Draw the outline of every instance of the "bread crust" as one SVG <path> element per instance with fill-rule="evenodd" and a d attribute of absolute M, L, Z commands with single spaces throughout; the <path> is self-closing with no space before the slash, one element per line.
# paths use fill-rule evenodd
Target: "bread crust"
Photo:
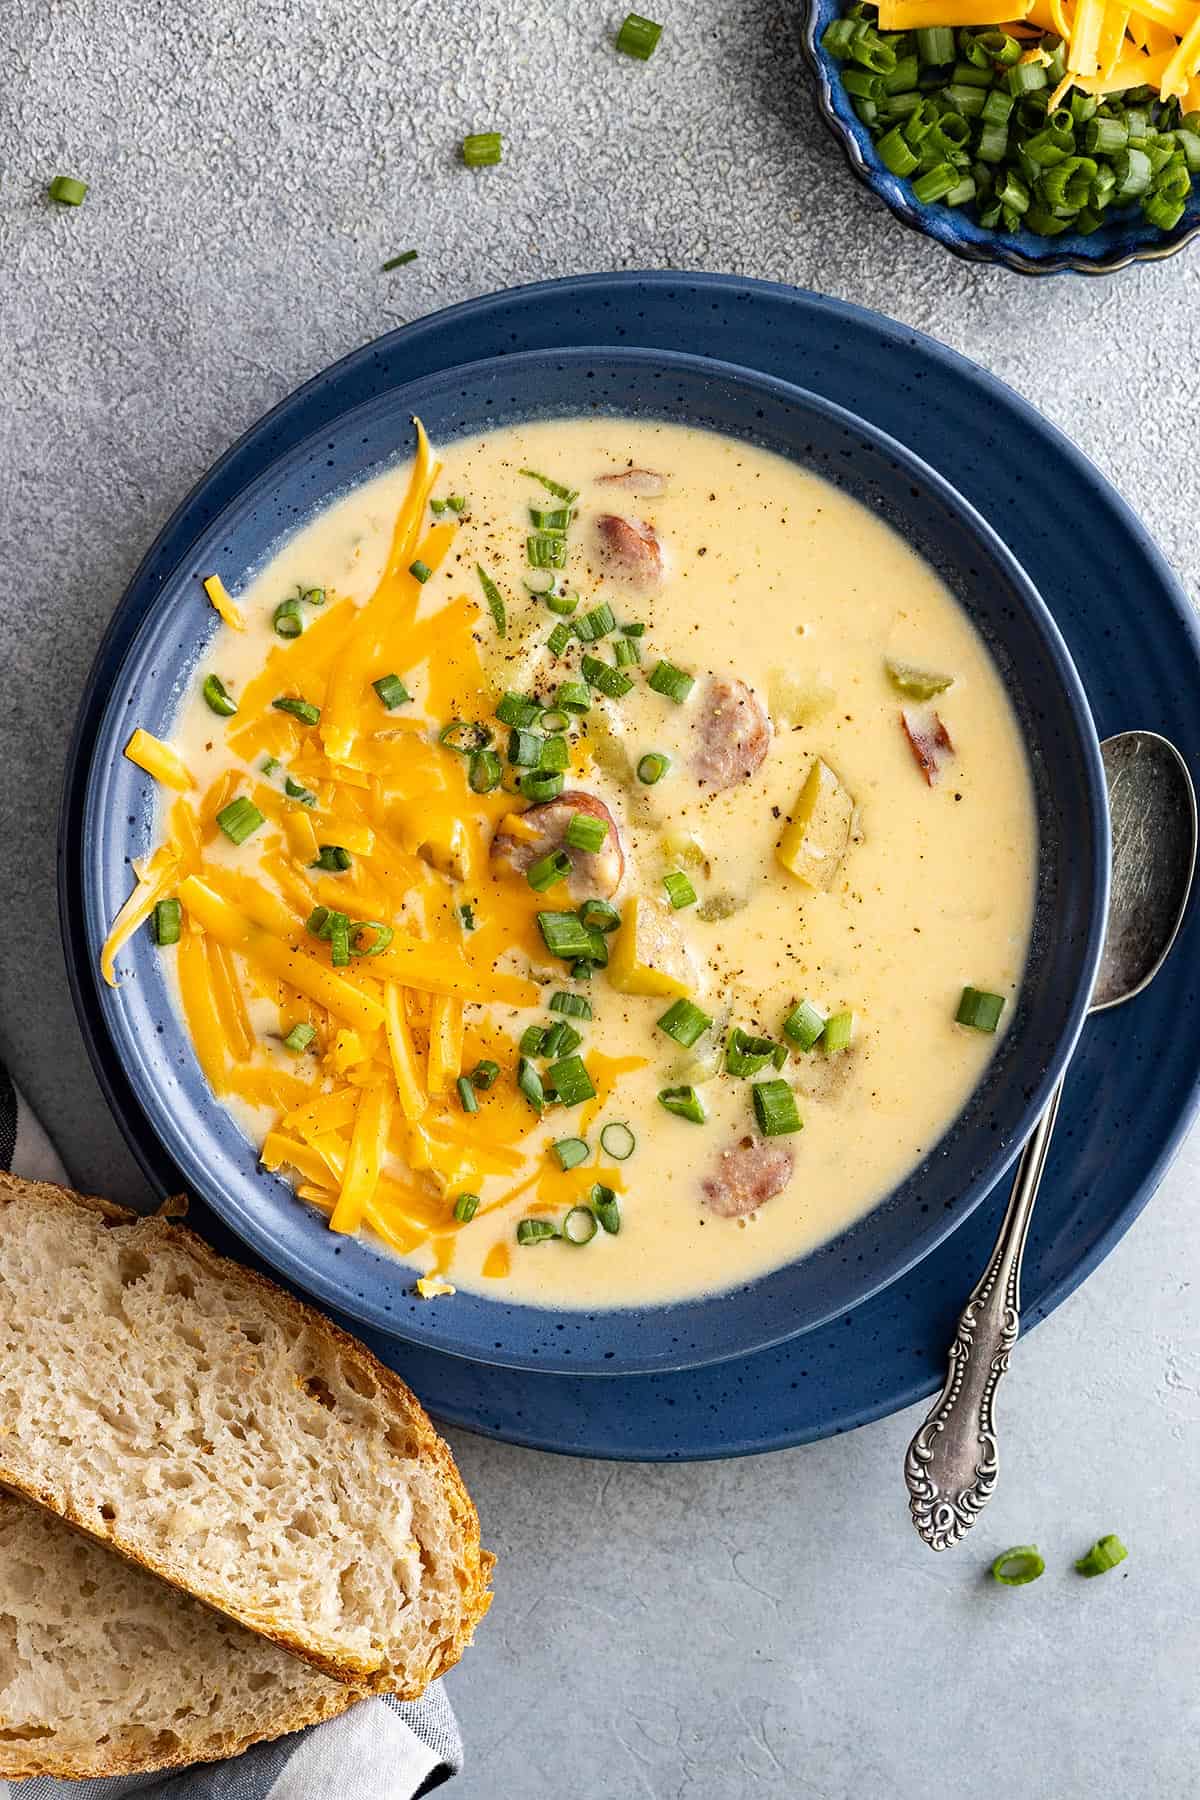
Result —
<path fill-rule="evenodd" d="M 462 1603 L 461 1618 L 416 1682 L 398 1684 L 386 1671 L 286 1628 L 265 1609 L 223 1604 L 184 1578 L 184 1572 L 146 1555 L 126 1539 L 114 1521 L 109 1529 L 97 1513 L 85 1517 L 48 1492 L 38 1491 L 5 1465 L 3 1439 L 0 1435 L 0 1486 L 49 1511 L 85 1535 L 300 1658 L 338 1682 L 361 1692 L 392 1693 L 404 1700 L 418 1699 L 428 1685 L 458 1662 L 491 1603 L 490 1578 L 496 1558 L 481 1547 L 478 1516 L 449 1449 L 414 1394 L 400 1378 L 327 1317 L 251 1269 L 219 1255 L 201 1237 L 167 1215 L 179 1206 L 170 1200 L 158 1214 L 145 1217 L 109 1201 L 45 1182 L 29 1182 L 0 1170 L 0 1230 L 7 1205 L 17 1198 L 51 1209 L 73 1209 L 100 1215 L 108 1225 L 137 1231 L 140 1245 L 162 1242 L 189 1254 L 205 1273 L 236 1283 L 294 1330 L 308 1329 L 375 1383 L 410 1438 L 414 1456 L 435 1468 L 458 1539 L 458 1582 Z"/>

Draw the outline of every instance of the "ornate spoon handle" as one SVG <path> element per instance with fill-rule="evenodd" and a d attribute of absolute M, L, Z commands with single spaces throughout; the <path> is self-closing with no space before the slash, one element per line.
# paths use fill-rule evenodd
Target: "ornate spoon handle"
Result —
<path fill-rule="evenodd" d="M 993 1492 L 999 1472 L 993 1415 L 993 1398 L 1020 1329 L 1019 1290 L 1022 1255 L 1062 1093 L 1061 1081 L 1023 1150 L 995 1248 L 958 1321 L 945 1386 L 906 1453 L 905 1472 L 913 1521 L 921 1537 L 934 1551 L 952 1547 L 966 1534 Z"/>

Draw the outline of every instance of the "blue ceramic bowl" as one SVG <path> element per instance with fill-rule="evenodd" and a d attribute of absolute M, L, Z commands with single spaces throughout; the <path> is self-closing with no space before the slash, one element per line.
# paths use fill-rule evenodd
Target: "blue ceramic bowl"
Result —
<path fill-rule="evenodd" d="M 859 119 L 839 75 L 844 68 L 821 47 L 821 39 L 830 22 L 843 14 L 842 0 L 806 0 L 802 30 L 802 48 L 815 77 L 819 110 L 858 178 L 883 201 L 904 225 L 934 239 L 954 254 L 973 262 L 997 262 L 1025 276 L 1070 272 L 1094 275 L 1112 273 L 1136 262 L 1162 260 L 1184 247 L 1200 230 L 1200 187 L 1195 186 L 1179 223 L 1167 233 L 1147 223 L 1136 206 L 1115 211 L 1102 228 L 1089 235 L 1070 233 L 1047 239 L 1031 232 L 1006 233 L 986 230 L 962 208 L 949 208 L 942 204 L 923 204 L 914 197 L 910 183 L 890 173 L 880 160 L 869 130 Z"/>
<path fill-rule="evenodd" d="M 1082 1023 L 1102 940 L 1108 877 L 1107 813 L 1099 749 L 1084 693 L 1056 626 L 1017 564 L 979 515 L 926 465 L 863 421 L 809 392 L 732 365 L 660 351 L 586 349 L 515 354 L 429 376 L 364 404 L 274 460 L 211 523 L 165 580 L 111 684 L 85 781 L 82 857 L 85 935 L 94 966 L 108 923 L 129 892 L 131 859 L 149 850 L 154 837 L 154 784 L 121 754 L 134 725 L 169 736 L 177 707 L 218 626 L 198 580 L 218 565 L 239 588 L 311 514 L 407 451 L 415 411 L 438 442 L 527 419 L 605 412 L 688 423 L 761 444 L 820 474 L 896 525 L 951 585 L 990 647 L 1014 698 L 1029 751 L 1041 837 L 1034 939 L 1015 1014 L 978 1091 L 943 1140 L 890 1198 L 835 1242 L 758 1281 L 717 1296 L 665 1307 L 558 1313 L 460 1293 L 451 1306 L 417 1301 L 399 1264 L 367 1243 L 339 1238 L 277 1178 L 260 1171 L 253 1148 L 206 1086 L 182 1023 L 173 1011 L 159 956 L 143 931 L 122 955 L 120 989 L 99 991 L 115 1054 L 152 1128 L 191 1187 L 268 1262 L 340 1312 L 392 1335 L 480 1361 L 541 1370 L 611 1373 L 701 1365 L 762 1348 L 840 1315 L 921 1259 L 980 1201 L 1013 1157 L 1056 1082 Z"/>

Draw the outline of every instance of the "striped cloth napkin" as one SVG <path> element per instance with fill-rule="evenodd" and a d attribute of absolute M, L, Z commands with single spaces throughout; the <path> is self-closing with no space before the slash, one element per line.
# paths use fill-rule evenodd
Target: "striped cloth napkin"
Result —
<path fill-rule="evenodd" d="M 416 1800 L 442 1786 L 462 1769 L 462 1742 L 454 1714 L 438 1683 L 417 1703 L 403 1703 L 386 1698 L 365 1700 L 333 1720 L 249 1750 L 229 1761 L 158 1774 L 65 1782 L 47 1778 L 8 1783 L 0 1779 L 0 1800 L 119 1800 L 133 1794 L 158 1800 L 336 1800 Z M 0 1166 L 28 1179 L 71 1184 L 54 1147 L 0 1063 Z"/>

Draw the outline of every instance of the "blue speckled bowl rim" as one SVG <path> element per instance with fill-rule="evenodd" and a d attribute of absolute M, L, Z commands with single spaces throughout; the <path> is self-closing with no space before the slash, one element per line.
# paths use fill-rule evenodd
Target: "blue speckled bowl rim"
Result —
<path fill-rule="evenodd" d="M 841 0 L 804 0 L 801 46 L 815 81 L 818 110 L 858 180 L 885 203 L 902 225 L 937 242 L 957 257 L 973 263 L 996 263 L 1029 277 L 1069 272 L 1093 276 L 1111 274 L 1137 263 L 1160 261 L 1182 250 L 1200 231 L 1200 187 L 1194 187 L 1183 216 L 1170 232 L 1157 231 L 1129 211 L 1089 236 L 1070 234 L 1044 240 L 1031 233 L 987 232 L 962 211 L 937 204 L 923 206 L 912 193 L 911 183 L 892 174 L 880 161 L 869 131 L 857 118 L 838 76 L 839 64 L 823 50 L 819 40 L 831 19 L 842 14 Z"/>
<path fill-rule="evenodd" d="M 1012 1161 L 1048 1098 L 1081 1029 L 1102 943 L 1108 884 L 1107 806 L 1099 747 L 1081 683 L 1049 611 L 1001 540 L 945 479 L 892 438 L 817 395 L 747 369 L 674 351 L 581 347 L 572 351 L 532 352 L 461 365 L 374 396 L 268 465 L 214 520 L 163 584 L 162 601 L 146 619 L 110 680 L 87 789 L 83 822 L 85 927 L 95 958 L 126 887 L 129 859 L 153 845 L 155 784 L 120 756 L 132 719 L 163 735 L 195 662 L 218 624 L 198 585 L 207 567 L 254 567 L 348 486 L 370 478 L 397 449 L 396 426 L 416 412 L 440 435 L 465 429 L 463 399 L 483 418 L 593 408 L 605 382 L 622 386 L 651 417 L 675 416 L 677 386 L 686 387 L 687 416 L 757 439 L 790 443 L 799 463 L 882 502 L 883 482 L 940 545 L 962 536 L 955 552 L 968 597 L 989 588 L 995 629 L 1026 648 L 1007 678 L 1030 737 L 1047 759 L 1033 765 L 1052 844 L 1041 873 L 1030 973 L 1003 1044 L 956 1120 L 887 1199 L 835 1239 L 783 1268 L 717 1295 L 653 1306 L 572 1311 L 516 1304 L 499 1294 L 463 1292 L 453 1307 L 433 1307 L 417 1298 L 392 1256 L 362 1239 L 337 1240 L 281 1178 L 258 1170 L 251 1146 L 212 1095 L 169 1005 L 160 964 L 144 933 L 128 947 L 122 984 L 100 993 L 109 1033 L 154 1130 L 190 1187 L 281 1273 L 358 1323 L 495 1366 L 603 1374 L 693 1367 L 755 1352 L 821 1325 L 908 1272 L 984 1198 Z M 838 463 L 860 439 L 862 476 L 844 477 Z M 827 456 L 803 445 L 825 432 Z M 336 443 L 354 472 L 333 464 Z M 1049 865 L 1060 885 L 1048 891 Z"/>
<path fill-rule="evenodd" d="M 294 440 L 297 409 L 330 421 L 394 363 L 408 376 L 459 360 L 465 340 L 487 355 L 518 346 L 562 347 L 638 333 L 642 340 L 744 354 L 747 337 L 766 366 L 791 376 L 800 368 L 869 415 L 881 393 L 903 401 L 911 430 L 913 395 L 925 395 L 929 454 L 939 460 L 947 426 L 964 411 L 989 418 L 1054 487 L 1078 491 L 1137 604 L 1139 631 L 1170 640 L 1169 670 L 1200 681 L 1200 632 L 1185 592 L 1131 508 L 1066 436 L 990 373 L 931 337 L 858 306 L 779 283 L 704 272 L 650 270 L 574 276 L 480 296 L 415 321 L 343 357 L 277 406 L 234 444 L 208 476 L 223 504 L 243 486 L 263 445 Z M 1002 1198 L 998 1194 L 922 1265 L 913 1287 L 899 1283 L 830 1326 L 801 1338 L 802 1361 L 785 1348 L 685 1375 L 584 1379 L 490 1371 L 369 1332 L 360 1333 L 377 1355 L 411 1382 L 443 1423 L 547 1452 L 638 1461 L 706 1459 L 764 1453 L 850 1431 L 929 1396 L 940 1384 L 957 1307 L 988 1252 Z M 1187 1013 L 1163 1030 L 1153 989 L 1129 1007 L 1090 1022 L 1065 1099 L 1024 1262 L 1024 1331 L 1046 1319 L 1109 1255 L 1149 1202 L 1195 1117 L 1200 1097 L 1200 1031 Z M 59 910 L 69 984 L 94 1073 L 137 1160 L 158 1194 L 178 1193 L 182 1184 L 141 1116 L 106 1037 L 83 935 L 79 861 L 80 771 L 88 759 L 105 668 L 117 661 L 162 578 L 209 516 L 193 490 L 177 507 L 137 571 L 126 611 L 114 615 L 97 651 L 66 760 L 59 830 Z M 1127 1106 L 1125 1073 L 1140 1043 L 1154 1060 L 1153 1116 L 1108 1129 L 1109 1101 Z M 1129 714 L 1123 681 L 1119 697 L 1099 693 L 1100 727 L 1106 732 L 1146 723 L 1176 729 L 1195 774 L 1200 768 L 1200 727 Z M 1200 965 L 1200 911 L 1194 897 L 1180 940 L 1172 996 L 1200 1018 L 1200 998 L 1185 972 Z M 257 1262 L 205 1207 L 196 1205 L 191 1222 L 225 1253 Z M 986 514 L 1004 517 L 989 458 L 967 481 Z M 1069 634 L 1078 655 L 1091 629 L 1090 616 L 1072 613 Z M 1113 1093 L 1097 1095 L 1095 1073 L 1110 1071 Z"/>

